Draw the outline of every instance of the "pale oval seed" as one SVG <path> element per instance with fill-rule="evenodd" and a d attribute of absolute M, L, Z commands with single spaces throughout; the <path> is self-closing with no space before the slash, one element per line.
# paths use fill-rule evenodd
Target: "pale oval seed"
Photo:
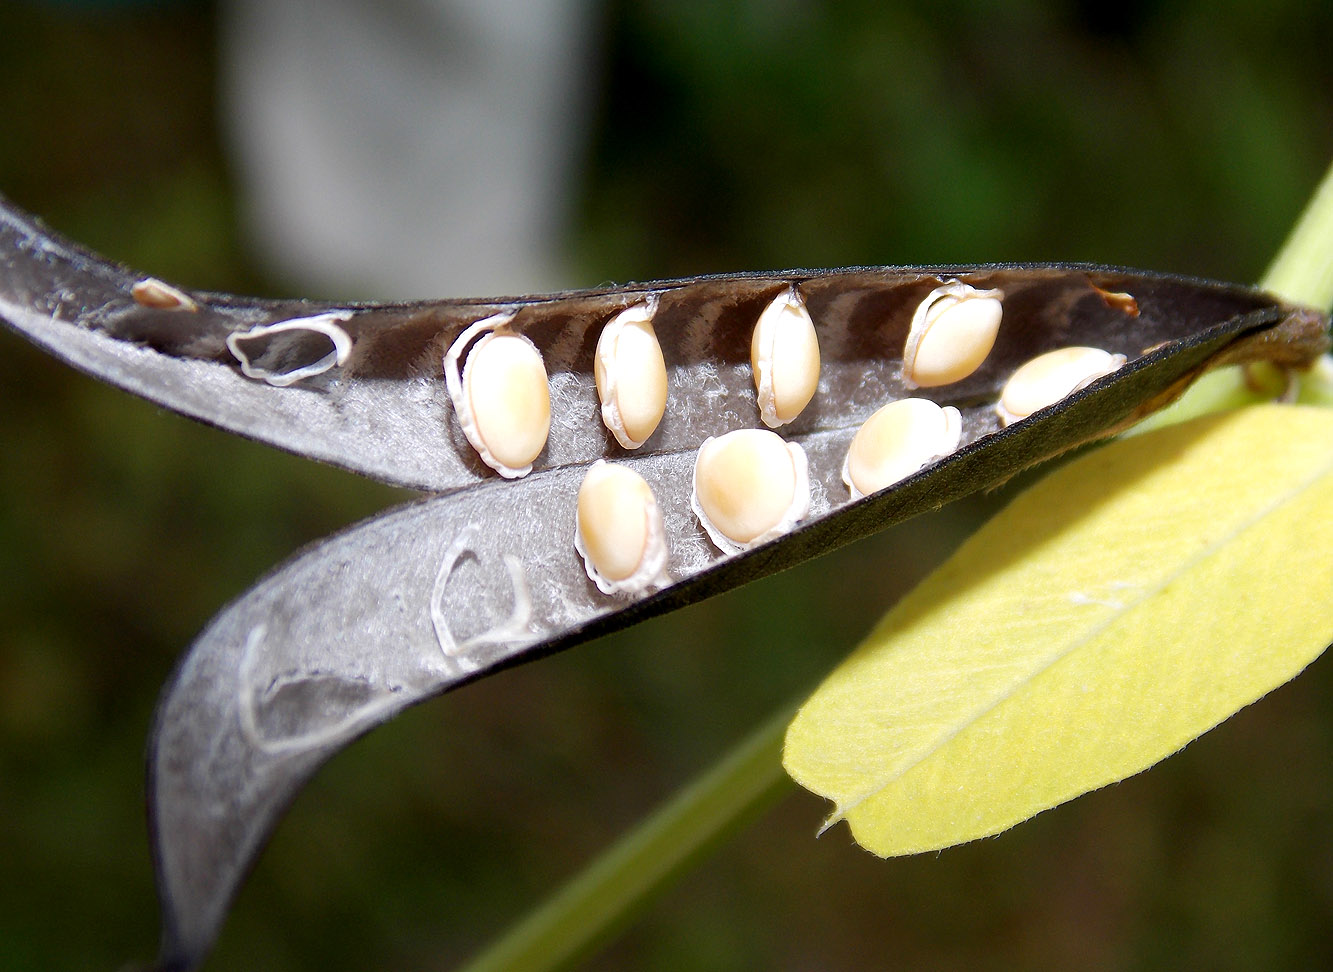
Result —
<path fill-rule="evenodd" d="M 696 457 L 691 504 L 707 534 L 725 552 L 736 553 L 786 533 L 809 512 L 810 496 L 806 455 L 799 444 L 787 442 L 773 432 L 759 429 L 745 429 L 706 439 Z"/>
<path fill-rule="evenodd" d="M 959 381 L 974 373 L 986 359 L 994 345 L 1001 322 L 1003 292 L 999 290 L 981 290 L 956 280 L 950 280 L 928 294 L 915 311 L 904 350 L 903 377 L 908 387 L 935 387 Z"/>
<path fill-rule="evenodd" d="M 667 376 L 663 354 L 652 324 L 657 303 L 655 299 L 626 308 L 603 328 L 595 350 L 594 371 L 603 422 L 623 448 L 636 449 L 643 445 L 656 429 L 664 414 L 667 398 Z"/>
<path fill-rule="evenodd" d="M 482 340 L 469 356 L 464 371 L 464 385 L 480 439 L 499 464 L 510 469 L 528 467 L 545 446 L 550 426 L 550 405 L 547 375 L 539 352 L 531 341 L 520 334 L 493 334 Z"/>
<path fill-rule="evenodd" d="M 138 281 L 131 287 L 131 295 L 139 305 L 156 309 L 194 312 L 198 311 L 198 303 L 183 291 L 155 278 L 148 277 Z"/>
<path fill-rule="evenodd" d="M 777 428 L 794 420 L 810 402 L 818 386 L 821 365 L 818 338 L 811 318 L 798 292 L 793 286 L 772 300 L 760 315 L 752 334 L 751 360 L 761 418 L 769 428 Z"/>
<path fill-rule="evenodd" d="M 667 551 L 661 514 L 652 490 L 638 473 L 626 467 L 599 460 L 588 469 L 580 488 L 577 501 L 575 546 L 583 558 L 588 576 L 604 594 L 637 594 L 670 580 L 665 571 Z"/>
<path fill-rule="evenodd" d="M 518 478 L 531 471 L 532 463 L 545 446 L 550 429 L 550 400 L 548 379 L 540 352 L 529 338 L 506 329 L 513 314 L 500 314 L 472 324 L 455 340 L 445 358 L 445 376 L 462 431 L 484 462 L 506 478 Z M 467 358 L 460 378 L 457 360 L 466 352 Z M 482 332 L 484 336 L 470 344 Z"/>
<path fill-rule="evenodd" d="M 1075 346 L 1050 351 L 1028 361 L 1014 372 L 1005 384 L 996 407 L 1002 426 L 1007 426 L 1063 399 L 1099 378 L 1114 372 L 1127 361 L 1124 355 L 1111 353 L 1097 348 Z"/>
<path fill-rule="evenodd" d="M 961 415 L 956 407 L 942 406 L 924 399 L 912 398 L 891 402 L 877 410 L 860 428 L 853 439 L 844 463 L 842 476 L 854 499 L 886 488 L 913 474 L 936 460 L 956 451 L 960 443 L 962 430 Z"/>

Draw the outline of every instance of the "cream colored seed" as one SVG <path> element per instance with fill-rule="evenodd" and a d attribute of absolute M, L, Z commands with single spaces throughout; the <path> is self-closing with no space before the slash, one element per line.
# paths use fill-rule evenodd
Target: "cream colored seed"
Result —
<path fill-rule="evenodd" d="M 639 474 L 628 468 L 598 460 L 589 469 L 580 488 L 577 502 L 575 546 L 583 558 L 589 578 L 606 594 L 637 594 L 668 581 L 665 569 L 667 556 L 662 518 L 652 490 Z"/>
<path fill-rule="evenodd" d="M 501 314 L 476 322 L 461 333 L 445 356 L 445 377 L 462 430 L 483 461 L 506 478 L 518 478 L 530 472 L 532 463 L 545 446 L 550 426 L 550 400 L 547 376 L 540 352 L 528 338 L 507 330 L 513 314 Z M 465 351 L 467 355 L 460 379 L 458 361 Z"/>
<path fill-rule="evenodd" d="M 793 287 L 775 297 L 760 315 L 753 332 L 751 346 L 751 360 L 761 418 L 769 428 L 777 428 L 794 420 L 813 398 L 818 385 L 821 364 L 818 340 L 811 317 L 797 290 Z"/>
<path fill-rule="evenodd" d="M 655 299 L 623 310 L 603 328 L 596 347 L 594 369 L 603 422 L 624 449 L 637 449 L 652 435 L 664 414 L 667 397 L 667 377 L 663 354 L 652 325 L 657 303 Z"/>
<path fill-rule="evenodd" d="M 799 444 L 787 442 L 771 431 L 746 428 L 705 440 L 696 458 L 691 505 L 711 539 L 724 552 L 735 553 L 784 534 L 809 512 L 810 496 L 806 456 Z"/>
<path fill-rule="evenodd" d="M 903 377 L 908 387 L 935 387 L 959 381 L 976 372 L 993 348 L 1001 321 L 1003 292 L 999 290 L 980 290 L 957 280 L 951 280 L 930 292 L 915 311 L 904 350 Z"/>
<path fill-rule="evenodd" d="M 1090 347 L 1067 347 L 1048 352 L 1030 360 L 1016 370 L 1006 383 L 996 408 L 1003 426 L 1008 426 L 1040 409 L 1056 403 L 1099 378 L 1114 372 L 1126 362 L 1125 356 Z"/>
<path fill-rule="evenodd" d="M 198 304 L 186 293 L 160 280 L 149 277 L 136 282 L 131 288 L 131 294 L 136 302 L 143 306 L 156 309 L 194 312 L 198 311 Z"/>
<path fill-rule="evenodd" d="M 1093 288 L 1108 307 L 1126 314 L 1131 317 L 1138 317 L 1141 313 L 1136 299 L 1129 292 L 1117 292 L 1105 290 L 1094 285 Z"/>
<path fill-rule="evenodd" d="M 961 439 L 961 414 L 952 406 L 942 407 L 928 400 L 912 398 L 892 402 L 880 408 L 861 426 L 851 443 L 842 474 L 854 499 L 883 489 L 913 474 L 936 460 L 957 450 Z"/>

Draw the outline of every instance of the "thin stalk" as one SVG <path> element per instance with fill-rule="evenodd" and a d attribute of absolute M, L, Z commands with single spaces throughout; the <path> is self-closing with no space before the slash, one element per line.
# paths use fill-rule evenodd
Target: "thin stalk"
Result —
<path fill-rule="evenodd" d="M 1330 167 L 1314 195 L 1260 281 L 1261 287 L 1291 301 L 1326 310 L 1333 307 L 1333 166 Z"/>
<path fill-rule="evenodd" d="M 463 972 L 550 972 L 585 956 L 630 920 L 633 914 L 728 835 L 759 814 L 791 786 L 780 765 L 783 740 L 795 706 L 782 709 L 726 757 L 626 835 L 565 886 L 464 968 Z M 1261 281 L 1261 286 L 1289 300 L 1322 308 L 1333 306 L 1333 166 Z M 1155 427 L 1273 397 L 1253 391 L 1238 367 L 1203 377 L 1178 403 L 1149 420 Z M 1333 405 L 1333 359 L 1326 354 L 1306 378 L 1301 396 Z"/>
<path fill-rule="evenodd" d="M 1310 202 L 1262 278 L 1260 286 L 1286 299 L 1324 310 L 1333 309 L 1333 166 L 1330 166 Z M 1333 406 L 1333 355 L 1325 354 L 1301 379 L 1296 399 L 1303 403 Z"/>
<path fill-rule="evenodd" d="M 795 705 L 783 708 L 721 760 L 608 849 L 588 867 L 465 967 L 463 972 L 540 972 L 565 967 L 592 951 L 632 918 L 639 908 L 710 852 L 713 848 L 768 807 L 793 786 L 781 767 L 781 753 L 785 729 L 795 712 Z"/>
<path fill-rule="evenodd" d="M 1288 301 L 1326 310 L 1333 306 L 1333 165 L 1329 168 L 1306 207 L 1260 281 L 1259 286 Z M 1269 369 L 1234 366 L 1218 369 L 1200 377 L 1179 400 L 1140 423 L 1133 429 L 1133 435 L 1203 415 L 1272 400 L 1286 391 L 1286 376 L 1275 374 Z M 1296 400 L 1303 403 L 1333 405 L 1333 358 L 1326 354 L 1308 373 L 1297 376 Z"/>

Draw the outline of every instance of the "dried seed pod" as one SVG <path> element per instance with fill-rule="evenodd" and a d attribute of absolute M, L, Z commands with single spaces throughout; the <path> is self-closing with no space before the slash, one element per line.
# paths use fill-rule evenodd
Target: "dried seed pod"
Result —
<path fill-rule="evenodd" d="M 1039 355 L 1018 368 L 1004 385 L 996 409 L 1002 425 L 1006 426 L 1059 401 L 1097 379 L 1113 372 L 1126 363 L 1126 357 L 1096 348 L 1075 346 L 1058 349 Z"/>
<path fill-rule="evenodd" d="M 977 370 L 992 350 L 1001 322 L 1003 292 L 999 290 L 980 290 L 955 279 L 948 281 L 928 294 L 915 311 L 904 350 L 903 377 L 908 387 L 935 387 L 960 381 Z"/>
<path fill-rule="evenodd" d="M 853 439 L 843 466 L 842 478 L 848 486 L 853 499 L 879 491 L 913 474 L 936 460 L 956 451 L 961 441 L 962 426 L 960 411 L 952 406 L 942 407 L 928 399 L 911 398 L 891 402 L 877 410 L 860 428 Z"/>
<path fill-rule="evenodd" d="M 444 359 L 445 379 L 462 431 L 485 463 L 506 478 L 520 478 L 531 471 L 532 463 L 545 446 L 550 427 L 550 396 L 547 375 L 540 352 L 530 339 L 507 329 L 514 314 L 503 313 L 481 320 L 466 328 L 452 344 Z M 467 357 L 460 377 L 459 360 L 466 351 Z"/>
<path fill-rule="evenodd" d="M 670 581 L 666 573 L 667 552 L 662 518 L 653 492 L 643 477 L 628 467 L 598 460 L 590 467 L 581 484 L 577 500 L 575 546 L 583 558 L 588 576 L 604 594 L 638 594 Z"/>
<path fill-rule="evenodd" d="M 761 419 L 771 428 L 777 428 L 794 420 L 809 403 L 817 389 L 820 373 L 820 354 L 818 340 L 811 317 L 795 287 L 791 287 L 773 299 L 760 315 L 753 332 L 751 344 L 751 361 Z"/>
<path fill-rule="evenodd" d="M 745 428 L 705 440 L 696 457 L 691 505 L 705 530 L 716 545 L 725 552 L 736 553 L 785 534 L 809 512 L 810 493 L 805 452 L 799 444 L 787 442 L 771 431 Z"/>
<path fill-rule="evenodd" d="M 981 435 L 964 462 L 944 462 L 898 498 L 882 497 L 875 514 L 838 501 L 787 541 L 765 546 L 755 558 L 722 556 L 698 534 L 672 547 L 672 568 L 689 581 L 660 595 L 607 604 L 569 553 L 569 508 L 586 464 L 605 454 L 606 436 L 594 421 L 557 422 L 551 427 L 550 462 L 524 481 L 478 483 L 473 456 L 433 421 L 436 390 L 421 384 L 420 363 L 498 301 L 487 299 L 358 305 L 346 329 L 357 345 L 332 394 L 251 382 L 227 360 L 227 334 L 337 308 L 330 304 L 209 294 L 194 314 L 157 311 L 130 298 L 139 275 L 94 256 L 0 199 L 0 322 L 72 364 L 160 405 L 308 457 L 329 461 L 391 483 L 442 493 L 376 517 L 306 551 L 235 601 L 200 634 L 162 698 L 148 753 L 159 889 L 166 928 L 161 964 L 182 967 L 201 961 L 259 847 L 312 772 L 332 753 L 409 705 L 495 670 L 678 607 L 813 557 L 889 524 L 989 486 L 1030 464 L 1141 417 L 1214 362 L 1266 360 L 1287 368 L 1307 365 L 1328 349 L 1328 316 L 1249 289 L 1136 271 L 1080 266 L 989 266 L 956 273 L 1005 291 L 1005 317 L 1029 348 L 1088 343 L 1125 351 L 1167 343 L 1166 352 L 1143 356 L 1102 394 L 1047 410 L 1009 435 L 984 436 L 995 423 L 967 407 L 969 432 Z M 658 327 L 675 388 L 695 390 L 654 433 L 655 456 L 626 455 L 656 483 L 682 488 L 701 440 L 728 427 L 731 403 L 750 394 L 751 378 L 731 365 L 763 305 L 794 282 L 820 315 L 819 334 L 826 347 L 819 423 L 808 434 L 811 479 L 834 482 L 844 458 L 828 445 L 848 441 L 879 388 L 899 386 L 901 355 L 883 356 L 870 329 L 887 308 L 914 305 L 937 278 L 933 268 L 857 268 L 842 270 L 712 276 L 504 301 L 543 350 L 547 370 L 577 398 L 588 369 L 589 331 L 650 292 L 670 292 L 672 327 Z M 957 399 L 971 404 L 998 396 L 997 369 L 983 365 Z M 1101 306 L 1090 285 L 1112 294 L 1133 293 L 1143 313 Z M 431 627 L 441 651 L 426 650 Z"/>
<path fill-rule="evenodd" d="M 628 308 L 609 321 L 601 332 L 595 352 L 594 372 L 603 422 L 623 448 L 638 449 L 656 429 L 665 411 L 667 396 L 667 376 L 662 350 L 652 325 L 657 302 L 655 298 Z"/>

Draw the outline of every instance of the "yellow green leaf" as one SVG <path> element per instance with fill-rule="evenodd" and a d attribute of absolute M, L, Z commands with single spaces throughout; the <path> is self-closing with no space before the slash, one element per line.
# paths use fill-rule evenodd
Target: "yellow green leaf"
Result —
<path fill-rule="evenodd" d="M 993 834 L 1073 797 L 1143 770 L 1299 673 L 1333 641 L 1333 409 L 1270 405 L 1209 417 L 1110 444 L 1070 463 L 1022 494 L 891 612 L 800 710 L 788 730 L 783 765 L 798 783 L 836 802 L 830 823 L 846 818 L 858 843 L 882 856 L 928 851 Z"/>

